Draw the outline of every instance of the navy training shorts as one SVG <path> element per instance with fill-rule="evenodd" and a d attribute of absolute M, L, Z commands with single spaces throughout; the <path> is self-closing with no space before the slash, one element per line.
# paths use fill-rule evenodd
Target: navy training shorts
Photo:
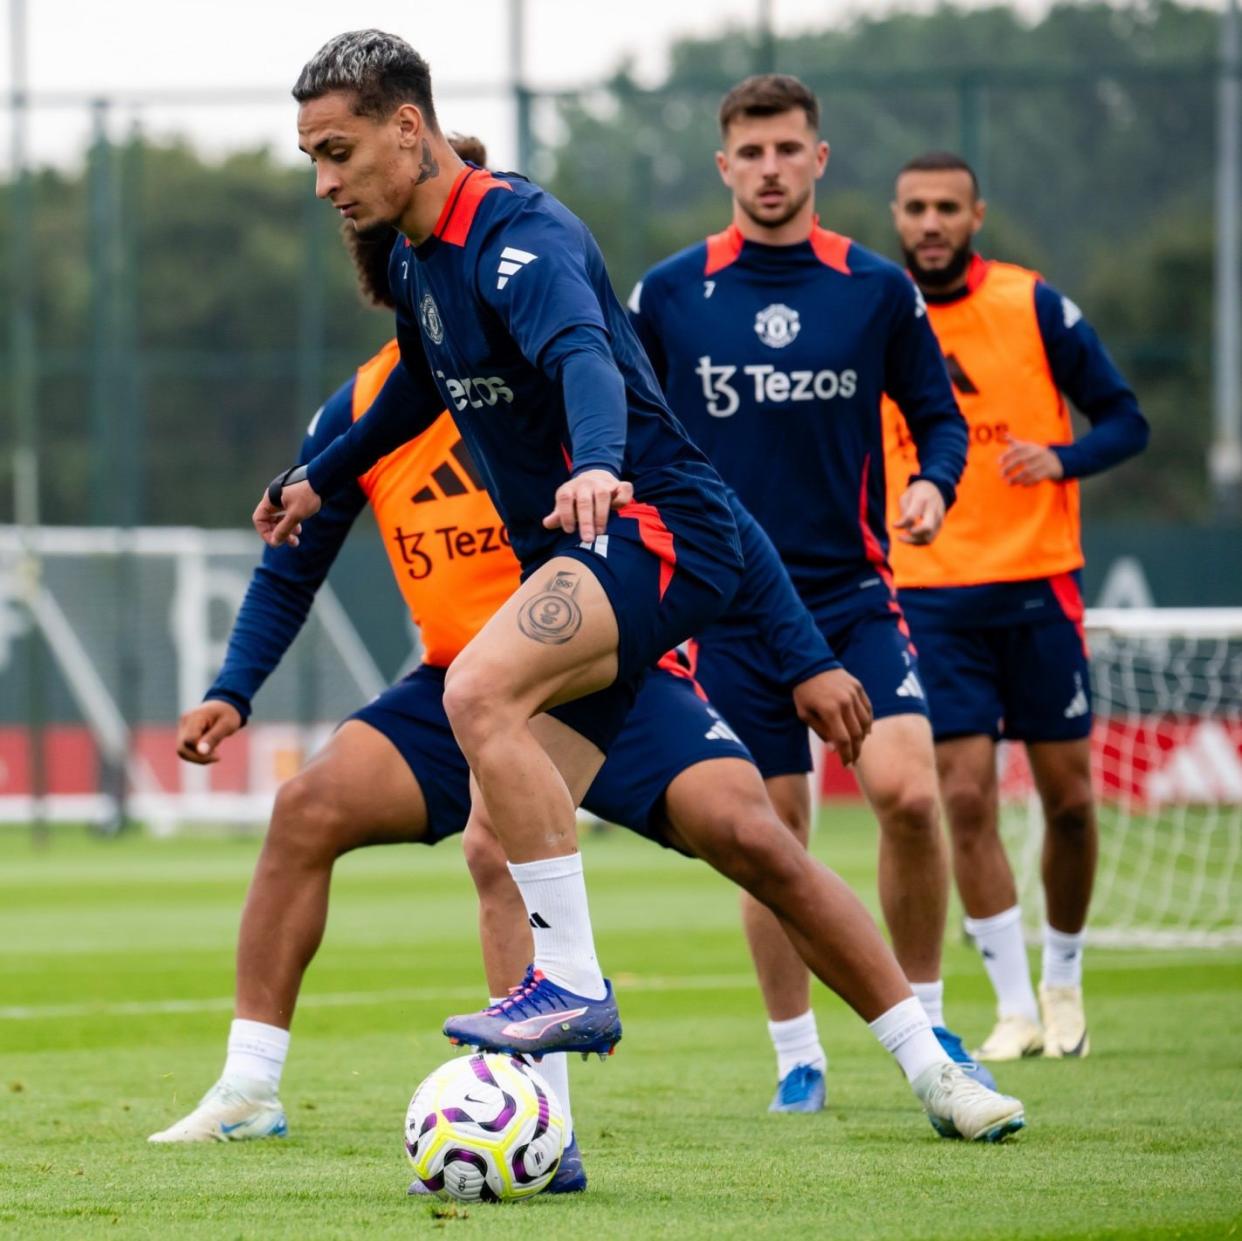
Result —
<path fill-rule="evenodd" d="M 1089 736 L 1093 725 L 1088 657 L 1079 625 L 1069 617 L 1013 626 L 965 628 L 940 626 L 916 613 L 911 618 L 920 651 L 935 740 L 940 741 L 971 735 L 1025 742 L 1075 741 Z"/>
<path fill-rule="evenodd" d="M 695 764 L 717 758 L 751 759 L 746 749 L 689 678 L 655 670 L 645 679 L 633 709 L 583 804 L 597 816 L 664 844 L 658 811 L 666 789 L 678 775 Z M 428 812 L 428 830 L 421 843 L 433 844 L 464 829 L 470 810 L 469 771 L 442 706 L 445 670 L 425 664 L 351 716 L 378 730 L 397 748 L 418 781 Z"/>
<path fill-rule="evenodd" d="M 610 517 L 606 533 L 588 543 L 568 534 L 549 552 L 549 557 L 567 557 L 581 562 L 598 579 L 608 598 L 618 625 L 618 675 L 613 684 L 600 691 L 550 709 L 550 714 L 592 742 L 606 755 L 620 733 L 648 669 L 657 665 L 663 656 L 712 623 L 727 607 L 741 578 L 741 564 L 701 553 L 695 538 L 679 536 L 678 523 L 664 524 L 663 511 L 650 504 L 632 503 Z M 547 572 L 545 563 L 524 576 L 537 578 Z"/>
<path fill-rule="evenodd" d="M 809 772 L 812 766 L 808 729 L 797 717 L 791 688 L 780 680 L 778 668 L 767 645 L 757 637 L 698 644 L 694 673 L 715 705 L 749 749 L 764 778 Z M 884 599 L 824 611 L 814 616 L 824 636 L 846 670 L 860 681 L 871 702 L 875 719 L 908 714 L 928 715 L 928 705 L 920 673 L 919 660 L 901 611 L 892 607 L 887 594 Z"/>

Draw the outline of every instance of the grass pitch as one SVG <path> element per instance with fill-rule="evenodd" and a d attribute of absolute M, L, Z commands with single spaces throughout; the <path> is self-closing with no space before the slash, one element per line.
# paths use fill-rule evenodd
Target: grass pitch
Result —
<path fill-rule="evenodd" d="M 973 1147 L 937 1139 L 889 1058 L 836 998 L 817 988 L 814 1001 L 830 1059 L 828 1111 L 818 1116 L 768 1116 L 775 1068 L 730 887 L 705 869 L 616 831 L 584 845 L 600 957 L 619 985 L 626 1039 L 608 1064 L 574 1062 L 574 1112 L 591 1186 L 583 1197 L 471 1208 L 407 1199 L 401 1123 L 413 1086 L 452 1051 L 437 1031 L 445 1014 L 474 1006 L 483 994 L 471 892 L 456 844 L 363 851 L 340 863 L 326 941 L 307 979 L 282 1090 L 292 1135 L 283 1141 L 201 1147 L 149 1147 L 144 1138 L 188 1110 L 219 1073 L 231 1008 L 232 956 L 238 913 L 258 844 L 252 840 L 97 841 L 66 831 L 37 853 L 23 833 L 0 836 L 0 1235 L 19 1237 L 299 1238 L 449 1236 L 732 1237 L 953 1238 L 1242 1237 L 1242 953 L 1090 952 L 1087 985 L 1093 1052 L 1087 1061 L 1000 1065 L 1000 1085 L 1025 1100 L 1030 1128 L 1004 1147 Z M 874 840 L 864 814 L 834 809 L 825 815 L 814 847 L 874 902 Z M 988 988 L 974 955 L 951 934 L 946 959 L 949 1022 L 974 1043 L 990 1028 Z"/>

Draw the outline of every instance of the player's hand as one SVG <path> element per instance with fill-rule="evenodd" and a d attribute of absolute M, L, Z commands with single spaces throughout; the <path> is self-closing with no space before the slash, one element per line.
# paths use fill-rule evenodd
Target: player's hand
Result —
<path fill-rule="evenodd" d="M 926 545 L 933 541 L 940 529 L 945 517 L 944 499 L 938 487 L 926 480 L 916 480 L 909 485 L 899 499 L 899 519 L 893 523 L 895 529 L 906 532 L 898 536 L 901 542 L 916 545 Z"/>
<path fill-rule="evenodd" d="M 1010 436 L 1006 438 L 1007 446 L 999 461 L 1002 476 L 1009 485 L 1032 486 L 1044 481 L 1060 480 L 1064 473 L 1062 462 L 1056 453 L 1047 446 L 1031 442 L 1017 440 Z"/>
<path fill-rule="evenodd" d="M 568 480 L 557 489 L 554 510 L 543 519 L 543 526 L 548 529 L 559 528 L 569 534 L 576 529 L 585 543 L 605 532 L 610 511 L 624 506 L 633 500 L 633 487 L 631 483 L 620 480 L 605 469 L 590 469 Z"/>
<path fill-rule="evenodd" d="M 839 668 L 814 675 L 794 688 L 793 696 L 798 716 L 838 755 L 845 766 L 851 766 L 857 760 L 863 742 L 870 731 L 872 723 L 872 709 L 868 696 L 859 681 L 843 669 Z"/>
<path fill-rule="evenodd" d="M 177 740 L 177 755 L 185 761 L 201 765 L 210 765 L 219 761 L 218 746 L 223 740 L 239 730 L 243 722 L 240 712 L 230 703 L 218 700 L 209 700 L 182 715 L 178 723 Z"/>
<path fill-rule="evenodd" d="M 307 480 L 303 480 L 278 487 L 275 481 L 269 487 L 252 516 L 252 523 L 266 544 L 273 547 L 287 543 L 291 546 L 298 546 L 302 522 L 318 512 L 322 501 Z M 279 495 L 279 503 L 274 502 L 273 490 Z"/>

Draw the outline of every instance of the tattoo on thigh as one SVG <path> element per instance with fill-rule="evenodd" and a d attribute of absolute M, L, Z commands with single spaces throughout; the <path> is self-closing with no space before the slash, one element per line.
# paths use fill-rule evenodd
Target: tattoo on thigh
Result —
<path fill-rule="evenodd" d="M 415 184 L 421 184 L 439 173 L 438 163 L 435 159 L 428 141 L 424 139 L 422 149 L 419 171 Z"/>
<path fill-rule="evenodd" d="M 522 607 L 518 619 L 519 627 L 525 636 L 543 644 L 558 645 L 566 643 L 578 632 L 582 622 L 581 609 L 573 598 L 579 586 L 578 574 L 559 570 L 542 591 Z"/>

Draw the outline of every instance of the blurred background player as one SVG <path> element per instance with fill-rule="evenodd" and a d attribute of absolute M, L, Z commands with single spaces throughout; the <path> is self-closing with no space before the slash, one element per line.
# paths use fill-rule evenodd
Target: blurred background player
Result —
<path fill-rule="evenodd" d="M 931 709 L 940 782 L 950 826 L 954 869 L 969 932 L 978 946 L 997 996 L 998 1023 L 976 1054 L 986 1060 L 1087 1055 L 1089 1042 L 1082 997 L 1082 954 L 1097 853 L 1096 823 L 1090 772 L 1091 700 L 1080 581 L 1079 479 L 1112 467 L 1145 448 L 1149 431 L 1133 395 L 1077 306 L 1029 270 L 981 258 L 972 247 L 987 211 L 973 170 L 956 154 L 930 153 L 911 160 L 898 174 L 892 215 L 906 262 L 923 295 L 970 430 L 969 456 L 954 508 L 934 545 L 894 545 L 892 561 L 902 604 L 917 642 Z M 1001 738 L 1024 742 L 1046 821 L 1042 868 L 1046 913 L 1038 1008 L 1026 957 L 1015 883 L 999 834 L 996 742 Z M 912 464 L 915 447 L 891 404 L 886 410 L 890 520 L 899 525 L 903 514 L 899 481 Z M 1089 419 L 1093 429 L 1075 443 L 1064 395 Z"/>
<path fill-rule="evenodd" d="M 876 718 L 855 770 L 880 824 L 879 892 L 896 955 L 945 1047 L 962 1063 L 970 1060 L 944 1021 L 941 957 L 948 893 L 947 852 L 939 821 L 932 739 L 915 651 L 895 596 L 886 557 L 885 470 L 879 402 L 886 391 L 898 402 L 917 448 L 918 465 L 900 474 L 900 537 L 922 544 L 935 538 L 966 458 L 966 432 L 920 297 L 897 266 L 818 224 L 813 193 L 828 161 L 815 94 L 792 76 L 764 75 L 746 79 L 726 95 L 719 110 L 722 147 L 715 160 L 734 203 L 730 227 L 654 267 L 633 292 L 630 311 L 674 411 L 771 538 L 803 599 L 838 658 L 865 687 Z M 810 831 L 809 739 L 763 652 L 729 634 L 727 624 L 702 634 L 696 675 L 753 753 L 781 818 L 805 846 Z M 746 932 L 763 984 L 780 1081 L 773 1108 L 822 1106 L 826 1060 L 810 1005 L 809 976 L 775 920 L 743 897 Z"/>
<path fill-rule="evenodd" d="M 255 526 L 271 545 L 296 538 L 299 521 L 449 409 L 506 526 L 524 576 L 521 584 L 454 660 L 445 679 L 444 704 L 476 785 L 474 808 L 501 839 L 534 928 L 535 958 L 526 982 L 501 1005 L 447 1020 L 447 1037 L 508 1052 L 611 1051 L 622 1034 L 616 999 L 597 962 L 574 813 L 622 726 L 646 669 L 724 610 L 742 571 L 736 528 L 720 478 L 670 415 L 609 281 L 600 250 L 585 225 L 554 199 L 521 177 L 502 180 L 457 158 L 438 127 L 426 60 L 400 38 L 374 29 L 338 34 L 304 66 L 296 84 L 299 145 L 316 166 L 316 192 L 359 228 L 394 225 L 404 236 L 389 268 L 401 358 L 366 415 L 310 462 L 273 482 L 254 513 Z"/>
<path fill-rule="evenodd" d="M 306 522 L 299 548 L 266 548 L 232 633 L 223 667 L 204 702 L 181 719 L 179 753 L 187 762 L 215 763 L 220 743 L 243 725 L 255 694 L 289 648 L 354 520 L 370 504 L 396 578 L 424 641 L 425 663 L 346 721 L 301 773 L 281 787 L 243 914 L 238 947 L 236 1006 L 224 1072 L 195 1111 L 151 1139 L 159 1143 L 282 1137 L 287 1126 L 278 1094 L 300 982 L 323 937 L 333 863 L 350 849 L 381 843 L 434 843 L 464 829 L 469 811 L 469 774 L 442 705 L 445 666 L 511 592 L 519 572 L 503 527 L 447 412 L 431 429 L 384 459 Z M 593 813 L 711 863 L 783 908 L 803 940 L 812 940 L 820 970 L 847 940 L 861 941 L 858 973 L 880 980 L 897 972 L 865 912 L 836 878 L 795 851 L 772 811 L 748 754 L 677 661 L 665 661 L 644 683 L 628 722 L 585 800 Z M 738 630 L 767 633 L 810 716 L 816 717 L 817 685 L 836 665 L 758 527 L 739 510 L 748 567 L 738 603 L 754 610 Z M 476 821 L 466 836 L 465 851 L 480 897 L 480 925 L 489 989 L 498 998 L 520 981 L 531 950 L 527 914 L 495 838 Z M 392 341 L 328 401 L 313 421 L 300 456 L 306 461 L 365 411 L 398 360 Z M 387 228 L 360 235 L 347 223 L 344 232 L 366 300 L 390 307 L 386 261 L 396 236 Z M 587 1184 L 570 1113 L 566 1056 L 545 1056 L 541 1066 L 565 1106 L 570 1142 L 552 1191 L 573 1193 Z M 906 1021 L 894 1043 L 890 1022 L 876 1031 L 883 1043 L 918 1071 L 916 1029 Z M 855 735 L 832 735 L 846 759 L 852 759 L 868 719 L 861 691 Z M 474 162 L 486 157 L 476 139 L 453 139 L 455 149 Z M 865 992 L 844 986 L 865 1007 Z"/>

